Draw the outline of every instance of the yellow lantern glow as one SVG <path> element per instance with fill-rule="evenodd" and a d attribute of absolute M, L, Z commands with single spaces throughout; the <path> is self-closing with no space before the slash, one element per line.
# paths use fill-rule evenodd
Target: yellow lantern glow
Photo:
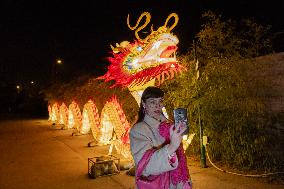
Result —
<path fill-rule="evenodd" d="M 184 135 L 183 138 L 183 147 L 184 151 L 188 148 L 192 141 L 195 135 L 195 133 L 193 133 L 189 135 Z"/>
<path fill-rule="evenodd" d="M 58 104 L 56 103 L 55 102 L 52 106 L 51 113 L 52 111 L 51 117 L 51 121 L 55 123 L 57 123 L 55 122 L 59 123 L 59 113 Z"/>
<path fill-rule="evenodd" d="M 68 124 L 68 109 L 66 105 L 64 104 L 66 103 L 62 103 L 59 109 L 59 116 L 60 114 L 59 124 L 64 125 L 64 128 L 66 128 Z"/>
<path fill-rule="evenodd" d="M 73 127 L 79 131 L 80 131 L 80 129 L 82 122 L 82 117 L 80 109 L 78 105 L 74 100 L 69 106 L 69 115 L 71 115 L 74 122 L 73 123 Z M 67 127 L 70 128 L 70 126 Z M 71 113 L 73 114 L 70 114 Z"/>
<path fill-rule="evenodd" d="M 73 114 L 70 108 L 68 111 L 68 129 L 70 129 L 74 127 L 75 123 Z"/>
<path fill-rule="evenodd" d="M 106 104 L 103 109 L 102 111 L 102 115 L 101 124 L 102 124 L 101 133 L 100 143 L 105 144 L 111 144 L 109 151 L 109 154 L 111 154 L 114 146 L 118 153 L 122 155 L 126 158 L 131 158 L 130 148 L 129 143 L 129 141 L 125 141 L 125 137 L 126 135 L 128 139 L 128 132 L 130 128 L 130 124 L 129 124 L 123 111 L 115 96 L 113 96 Z"/>
<path fill-rule="evenodd" d="M 83 110 L 83 115 L 82 126 L 80 130 L 80 133 L 85 134 L 87 134 L 89 131 L 91 126 L 90 125 L 89 117 L 88 113 L 86 109 Z"/>
<path fill-rule="evenodd" d="M 91 100 L 90 100 L 84 105 L 83 112 L 83 117 L 82 126 L 80 130 L 81 133 L 84 134 L 88 133 L 90 130 L 91 129 L 94 138 L 97 142 L 99 140 L 100 132 L 100 119 L 97 108 L 93 101 Z"/>
<path fill-rule="evenodd" d="M 112 140 L 113 128 L 113 124 L 112 124 L 110 119 L 107 113 L 103 113 L 105 114 L 102 114 L 102 119 L 101 124 L 102 122 L 101 132 L 101 136 L 99 140 L 99 143 L 104 145 L 109 144 L 110 144 L 111 138 Z"/>

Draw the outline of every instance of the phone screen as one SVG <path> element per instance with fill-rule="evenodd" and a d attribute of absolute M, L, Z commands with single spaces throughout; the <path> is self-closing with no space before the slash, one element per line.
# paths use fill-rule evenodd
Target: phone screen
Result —
<path fill-rule="evenodd" d="M 175 124 L 175 128 L 177 128 L 177 124 L 180 122 L 185 122 L 187 127 L 188 128 L 184 131 L 183 135 L 188 135 L 189 133 L 189 127 L 187 115 L 187 109 L 183 108 L 177 108 L 173 110 Z"/>

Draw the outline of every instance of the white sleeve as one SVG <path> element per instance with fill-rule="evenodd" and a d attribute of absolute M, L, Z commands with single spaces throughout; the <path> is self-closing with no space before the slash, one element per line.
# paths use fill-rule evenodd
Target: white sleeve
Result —
<path fill-rule="evenodd" d="M 162 174 L 161 173 L 176 169 L 177 165 L 178 165 L 178 161 L 177 160 L 174 164 L 170 164 L 168 156 L 166 149 L 167 145 L 163 147 L 154 152 L 148 164 L 143 172 L 144 177 L 145 176 L 154 175 Z M 130 148 L 135 162 L 136 168 L 139 161 L 140 161 L 144 154 L 147 150 L 152 148 L 152 140 L 141 132 L 137 131 L 139 130 L 132 129 L 130 132 Z"/>

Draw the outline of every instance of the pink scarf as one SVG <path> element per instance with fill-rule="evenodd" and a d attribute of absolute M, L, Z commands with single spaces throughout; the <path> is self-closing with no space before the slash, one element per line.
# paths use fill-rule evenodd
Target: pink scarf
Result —
<path fill-rule="evenodd" d="M 184 153 L 184 151 L 182 145 L 180 145 L 176 152 L 179 163 L 178 166 L 175 170 L 170 171 L 170 173 L 171 179 L 173 184 L 176 185 L 181 182 L 186 183 L 184 182 L 188 182 L 189 176 L 188 170 L 186 157 Z M 165 138 L 165 144 L 169 144 L 170 142 L 170 127 L 172 124 L 168 122 L 164 121 L 166 122 L 162 122 L 159 126 L 159 134 Z"/>
<path fill-rule="evenodd" d="M 150 149 L 146 151 L 141 159 L 138 164 L 135 175 L 136 177 L 136 184 L 139 189 L 169 189 L 170 187 L 170 173 L 168 172 L 163 173 L 159 175 L 151 175 L 147 177 L 143 177 L 142 174 L 143 171 L 147 165 L 150 160 L 151 156 L 153 155 L 156 150 L 157 149 Z"/>

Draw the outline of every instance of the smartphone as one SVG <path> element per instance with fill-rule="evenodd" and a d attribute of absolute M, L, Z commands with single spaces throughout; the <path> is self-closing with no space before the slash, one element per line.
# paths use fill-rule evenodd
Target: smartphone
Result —
<path fill-rule="evenodd" d="M 188 135 L 189 133 L 189 125 L 187 115 L 187 109 L 183 108 L 177 108 L 173 110 L 174 120 L 175 124 L 175 128 L 177 128 L 177 124 L 180 122 L 185 122 L 186 124 L 187 129 L 186 129 L 182 135 Z"/>

